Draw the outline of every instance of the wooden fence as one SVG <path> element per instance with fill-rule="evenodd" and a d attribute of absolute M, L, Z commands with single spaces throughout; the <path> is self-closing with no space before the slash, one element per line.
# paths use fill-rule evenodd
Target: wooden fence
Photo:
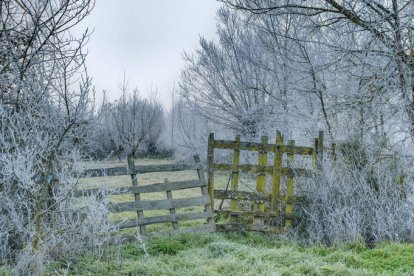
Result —
<path fill-rule="evenodd" d="M 85 177 L 116 176 L 125 175 L 131 175 L 132 186 L 121 188 L 111 192 L 111 195 L 115 195 L 134 194 L 134 200 L 133 202 L 110 203 L 109 208 L 112 213 L 118 213 L 122 212 L 133 211 L 137 213 L 136 219 L 131 219 L 115 222 L 122 228 L 138 227 L 141 235 L 147 235 L 146 225 L 165 223 L 171 223 L 172 230 L 175 232 L 182 230 L 189 232 L 202 231 L 215 231 L 215 227 L 209 194 L 202 167 L 199 157 L 195 156 L 196 163 L 192 164 L 144 165 L 146 166 L 136 166 L 132 158 L 128 158 L 128 167 L 123 167 L 87 170 L 84 174 Z M 198 180 L 179 181 L 171 182 L 167 179 L 162 183 L 158 183 L 142 186 L 139 185 L 137 175 L 141 173 L 160 172 L 175 172 L 185 170 L 196 170 L 198 175 Z M 201 188 L 201 196 L 195 196 L 191 197 L 174 199 L 172 195 L 172 191 L 184 190 L 194 188 Z M 180 229 L 180 222 L 201 219 L 207 220 L 203 225 L 182 229 Z M 158 200 L 142 200 L 141 195 L 148 193 L 161 193 L 165 193 L 166 198 Z M 202 206 L 204 211 L 180 213 L 175 212 L 179 208 L 191 207 Z M 145 211 L 151 211 L 154 210 L 168 210 L 170 214 L 159 216 L 145 216 Z M 96 193 L 99 189 L 90 189 L 86 191 L 79 191 L 79 195 Z"/>
<path fill-rule="evenodd" d="M 217 224 L 217 230 L 268 231 L 285 231 L 291 226 L 295 217 L 294 206 L 299 198 L 294 195 L 295 176 L 310 176 L 316 169 L 321 168 L 321 161 L 323 157 L 323 132 L 319 132 L 319 137 L 315 139 L 313 147 L 303 147 L 295 145 L 295 141 L 291 140 L 285 145 L 280 132 L 276 132 L 275 144 L 268 144 L 268 136 L 261 137 L 261 143 L 247 142 L 241 142 L 238 135 L 234 141 L 214 140 L 214 134 L 210 133 L 208 141 L 207 169 L 208 173 L 208 187 L 212 205 L 217 215 L 231 218 L 231 223 Z M 239 191 L 239 172 L 248 172 L 256 175 L 256 187 L 255 192 Z M 214 183 L 215 171 L 231 171 L 231 189 L 221 190 L 215 189 Z M 233 150 L 233 159 L 232 164 L 215 163 L 214 157 L 216 149 L 228 149 Z M 240 164 L 240 151 L 249 151 L 258 152 L 258 165 Z M 312 170 L 292 167 L 296 155 L 312 156 Z M 220 207 L 214 207 L 214 199 L 224 200 L 229 199 L 230 205 L 228 210 L 224 210 Z M 239 209 L 239 203 L 242 199 L 253 202 L 253 209 L 249 211 Z M 281 195 L 282 176 L 286 176 L 286 193 Z M 271 176 L 271 189 L 270 193 L 266 191 L 266 177 Z M 268 164 L 268 152 L 274 153 L 273 164 Z M 283 157 L 285 153 L 287 158 L 287 166 L 283 168 Z"/>

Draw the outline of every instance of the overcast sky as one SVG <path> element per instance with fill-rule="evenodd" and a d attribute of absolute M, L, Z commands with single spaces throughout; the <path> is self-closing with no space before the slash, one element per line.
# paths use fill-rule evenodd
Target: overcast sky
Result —
<path fill-rule="evenodd" d="M 216 28 L 215 13 L 221 4 L 213 0 L 97 0 L 96 5 L 90 16 L 79 27 L 95 29 L 87 46 L 89 54 L 86 61 L 88 68 L 89 74 L 93 79 L 97 92 L 97 101 L 102 99 L 102 90 L 107 90 L 108 98 L 113 99 L 119 96 L 118 85 L 123 76 L 124 71 L 131 87 L 137 87 L 142 95 L 147 95 L 152 87 L 157 88 L 160 100 L 167 109 L 171 106 L 171 91 L 174 82 L 178 81 L 180 70 L 183 66 L 182 56 L 183 50 L 192 51 L 197 46 L 200 34 L 209 39 L 216 39 Z"/>

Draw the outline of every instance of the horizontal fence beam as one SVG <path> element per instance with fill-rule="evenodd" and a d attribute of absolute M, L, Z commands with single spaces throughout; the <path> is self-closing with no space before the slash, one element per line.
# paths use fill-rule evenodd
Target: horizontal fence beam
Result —
<path fill-rule="evenodd" d="M 257 174 L 264 172 L 270 175 L 273 173 L 274 167 L 272 166 L 262 166 L 246 164 L 243 164 L 238 166 L 239 171 L 247 172 Z M 281 170 L 282 175 L 289 176 L 310 176 L 314 174 L 311 170 L 304 169 L 300 168 L 289 168 L 283 167 Z M 214 163 L 214 169 L 218 170 L 227 171 L 233 171 L 233 165 L 231 164 L 226 164 Z"/>
<path fill-rule="evenodd" d="M 275 153 L 278 147 L 283 148 L 283 152 L 296 154 L 301 155 L 312 155 L 314 151 L 314 148 L 310 147 L 295 146 L 289 145 L 279 146 L 274 144 L 270 144 L 264 145 L 262 143 L 250 142 L 240 142 L 240 146 L 236 141 L 224 140 L 214 140 L 213 147 L 217 149 L 235 149 L 251 151 L 264 151 L 271 152 Z"/>
<path fill-rule="evenodd" d="M 121 195 L 125 194 L 146 193 L 151 193 L 178 190 L 208 186 L 200 180 L 190 180 L 188 181 L 181 181 L 165 183 L 166 182 L 160 183 L 156 183 L 148 185 L 142 186 L 125 187 L 112 190 L 108 195 Z M 98 188 L 94 189 L 77 190 L 73 193 L 75 197 L 90 196 L 95 194 L 99 192 L 102 188 Z"/>
<path fill-rule="evenodd" d="M 244 191 L 238 191 L 226 190 L 228 191 L 222 190 L 214 190 L 214 198 L 217 199 L 228 199 L 241 200 L 245 200 L 259 202 L 270 202 L 270 195 L 265 195 L 257 193 L 250 192 Z"/>
<path fill-rule="evenodd" d="M 244 191 L 235 191 L 227 190 L 229 191 L 221 190 L 214 190 L 214 198 L 223 200 L 224 199 L 229 199 L 242 200 L 260 202 L 270 202 L 271 200 L 271 195 L 265 195 L 252 192 Z M 305 197 L 291 196 L 287 197 L 284 195 L 280 195 L 279 197 L 279 201 L 282 201 L 291 204 L 293 204 L 299 201 L 303 201 Z"/>
<path fill-rule="evenodd" d="M 82 177 L 93 177 L 114 176 L 118 176 L 130 174 L 146 173 L 157 172 L 169 172 L 178 171 L 191 170 L 204 169 L 203 164 L 185 163 L 182 164 L 174 164 L 152 165 L 147 165 L 135 166 L 133 171 L 129 171 L 127 167 L 115 167 L 111 168 L 91 169 L 87 170 L 81 174 Z"/>
<path fill-rule="evenodd" d="M 201 197 L 184 198 L 180 199 L 176 199 L 168 200 L 170 199 L 160 200 L 152 200 L 132 202 L 118 203 L 119 204 L 111 203 L 109 205 L 109 210 L 113 213 L 117 213 L 121 212 L 143 210 L 141 211 L 152 210 L 158 210 L 176 208 L 190 207 L 208 204 L 210 202 L 210 198 L 207 196 L 199 196 Z"/>
<path fill-rule="evenodd" d="M 121 229 L 144 225 L 148 225 L 162 223 L 167 223 L 192 220 L 212 218 L 214 215 L 210 212 L 200 212 L 196 213 L 190 213 L 174 214 L 152 217 L 147 217 L 139 219 L 130 219 L 128 220 L 115 222 L 115 224 L 118 224 Z"/>
<path fill-rule="evenodd" d="M 134 172 L 132 173 L 141 173 L 160 172 L 169 172 L 178 171 L 191 170 L 204 169 L 203 165 L 202 164 L 192 163 L 185 163 L 181 164 L 173 164 L 155 165 L 135 166 L 134 168 Z"/>

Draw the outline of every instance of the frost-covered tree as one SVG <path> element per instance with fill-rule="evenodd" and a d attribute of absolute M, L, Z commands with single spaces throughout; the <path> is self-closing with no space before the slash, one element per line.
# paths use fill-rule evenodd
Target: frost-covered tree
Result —
<path fill-rule="evenodd" d="M 108 102 L 105 98 L 98 113 L 98 126 L 95 131 L 93 138 L 97 143 L 96 146 L 102 146 L 107 148 L 107 153 L 114 152 L 120 160 L 124 154 L 131 154 L 136 158 L 139 152 L 144 153 L 153 154 L 160 145 L 160 141 L 161 135 L 164 129 L 165 118 L 163 109 L 156 96 L 155 91 L 150 98 L 142 98 L 137 89 L 130 91 L 126 80 L 124 79 L 119 86 L 121 95 L 115 102 Z"/>
<path fill-rule="evenodd" d="M 91 0 L 43 1 L 19 0 L 21 1 L 0 1 L 0 21 L 1 25 L 0 40 L 0 237 L 0 265 L 11 264 L 17 274 L 42 273 L 42 269 L 51 261 L 65 258 L 67 253 L 73 254 L 101 245 L 109 236 L 110 226 L 106 218 L 107 210 L 104 204 L 91 198 L 83 207 L 72 198 L 73 190 L 79 187 L 79 178 L 81 150 L 93 109 L 91 98 L 91 80 L 86 74 L 81 74 L 84 69 L 85 54 L 83 48 L 88 37 L 87 31 L 79 38 L 74 38 L 69 30 L 89 14 L 94 5 Z"/>
<path fill-rule="evenodd" d="M 411 0 L 373 1 L 357 1 L 353 0 L 339 1 L 331 0 L 309 1 L 284 1 L 262 0 L 247 1 L 241 0 L 222 0 L 229 6 L 255 21 L 273 17 L 280 18 L 290 16 L 303 19 L 303 25 L 309 30 L 303 35 L 299 34 L 289 35 L 289 39 L 328 49 L 327 53 L 321 53 L 320 58 L 325 64 L 325 68 L 320 68 L 324 75 L 329 76 L 328 82 L 335 84 L 338 90 L 335 94 L 340 96 L 339 107 L 335 112 L 341 112 L 343 117 L 350 108 L 358 110 L 359 135 L 369 134 L 373 128 L 382 136 L 388 137 L 393 134 L 394 139 L 404 139 L 403 133 L 413 136 L 414 109 L 413 78 L 413 18 L 414 4 Z"/>

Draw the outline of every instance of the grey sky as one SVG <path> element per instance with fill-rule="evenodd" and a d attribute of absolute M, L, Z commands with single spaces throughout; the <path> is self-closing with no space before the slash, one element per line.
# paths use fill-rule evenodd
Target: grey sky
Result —
<path fill-rule="evenodd" d="M 97 101 L 102 99 L 102 90 L 106 88 L 109 99 L 115 99 L 119 94 L 117 87 L 123 76 L 124 69 L 131 87 L 138 87 L 142 95 L 148 95 L 151 87 L 157 88 L 160 101 L 169 109 L 171 102 L 171 91 L 174 81 L 178 81 L 180 70 L 183 66 L 182 56 L 183 50 L 190 51 L 195 49 L 200 35 L 212 39 L 216 39 L 215 30 L 216 26 L 215 13 L 220 4 L 214 0 L 97 0 L 95 8 L 90 16 L 84 21 L 80 27 L 94 29 L 94 32 L 87 46 L 89 53 L 87 60 L 89 75 L 93 78 L 97 93 Z"/>

